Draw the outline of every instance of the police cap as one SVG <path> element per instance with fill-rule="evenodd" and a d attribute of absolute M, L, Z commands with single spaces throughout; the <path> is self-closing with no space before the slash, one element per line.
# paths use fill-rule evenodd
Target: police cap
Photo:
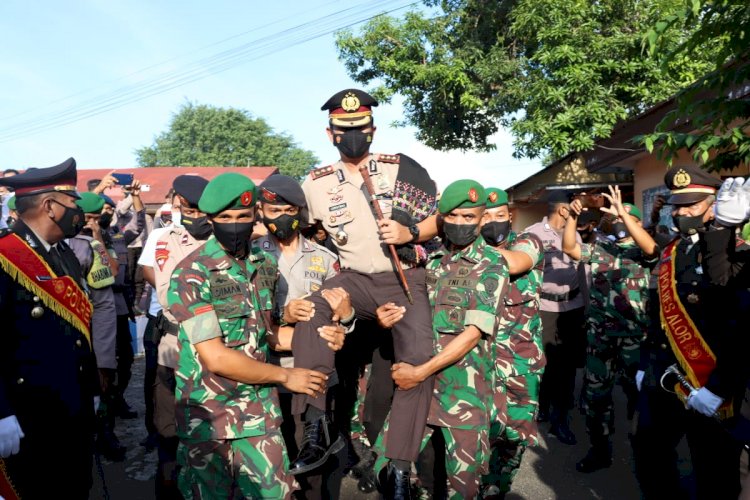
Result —
<path fill-rule="evenodd" d="M 666 203 L 680 205 L 689 205 L 700 201 L 711 195 L 715 194 L 721 184 L 721 180 L 696 166 L 676 166 L 669 169 L 665 175 L 664 180 L 665 184 L 671 190 L 671 196 Z"/>
<path fill-rule="evenodd" d="M 256 187 L 252 180 L 245 176 L 238 173 L 229 172 L 220 174 L 209 182 L 206 186 L 200 198 L 198 205 L 200 211 L 209 214 L 216 214 L 225 210 L 236 209 L 251 208 L 255 206 L 256 202 Z"/>
<path fill-rule="evenodd" d="M 486 204 L 486 208 L 493 208 L 508 205 L 508 197 L 507 192 L 501 189 L 497 188 L 486 188 L 485 192 L 487 196 Z"/>
<path fill-rule="evenodd" d="M 446 214 L 457 208 L 463 208 L 484 207 L 487 199 L 483 186 L 476 181 L 468 179 L 463 179 L 451 183 L 443 192 L 438 205 L 438 209 L 441 214 Z"/>
<path fill-rule="evenodd" d="M 180 175 L 175 178 L 172 185 L 175 192 L 186 200 L 191 207 L 198 207 L 199 202 L 204 191 L 209 182 L 209 181 L 197 175 Z"/>
<path fill-rule="evenodd" d="M 73 158 L 71 158 L 58 165 L 47 168 L 41 168 L 29 169 L 24 173 L 8 177 L 0 178 L 0 185 L 14 188 L 16 196 L 21 197 L 39 194 L 47 192 L 60 192 L 71 196 L 78 199 L 79 197 L 76 187 L 77 178 L 76 163 Z"/>
<path fill-rule="evenodd" d="M 289 176 L 279 174 L 275 174 L 270 176 L 261 183 L 259 187 L 259 201 L 270 204 L 279 205 L 290 205 L 302 208 L 307 206 L 306 199 L 303 191 L 298 181 Z"/>
<path fill-rule="evenodd" d="M 372 122 L 372 113 L 371 108 L 378 105 L 377 100 L 366 92 L 356 89 L 345 89 L 333 95 L 320 109 L 329 111 L 329 120 L 331 124 L 339 127 L 348 128 L 364 127 Z"/>

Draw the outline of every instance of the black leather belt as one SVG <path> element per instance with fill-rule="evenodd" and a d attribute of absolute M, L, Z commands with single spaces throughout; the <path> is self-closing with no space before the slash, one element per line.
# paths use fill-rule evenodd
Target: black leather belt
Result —
<path fill-rule="evenodd" d="M 580 288 L 576 288 L 567 292 L 559 294 L 549 293 L 542 291 L 539 296 L 543 299 L 552 301 L 557 302 L 562 302 L 571 300 L 575 298 L 580 292 Z"/>

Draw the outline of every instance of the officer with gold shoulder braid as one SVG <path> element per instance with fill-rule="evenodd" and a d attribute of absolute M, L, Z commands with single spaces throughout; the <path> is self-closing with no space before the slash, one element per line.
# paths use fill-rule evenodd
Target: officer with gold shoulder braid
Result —
<path fill-rule="evenodd" d="M 377 307 L 398 297 L 406 308 L 405 317 L 393 328 L 393 341 L 396 360 L 418 366 L 430 358 L 432 340 L 430 308 L 424 281 L 426 256 L 424 247 L 415 243 L 423 239 L 422 226 L 435 219 L 436 188 L 425 169 L 405 155 L 371 154 L 370 147 L 376 130 L 371 109 L 379 104 L 371 95 L 356 89 L 346 89 L 335 94 L 320 109 L 328 111 L 329 125 L 327 132 L 329 139 L 339 152 L 340 158 L 335 164 L 312 171 L 303 184 L 311 225 L 319 221 L 334 239 L 338 250 L 342 273 L 323 284 L 321 291 L 342 287 L 349 292 L 358 319 L 374 320 Z M 414 388 L 395 392 L 385 442 L 385 454 L 390 460 L 385 496 L 392 499 L 400 489 L 392 479 L 397 477 L 408 483 L 411 463 L 416 460 L 431 398 L 433 377 L 429 377 Z M 325 398 L 296 395 L 292 412 L 305 414 L 305 440 L 299 455 L 292 465 L 292 473 L 304 473 L 322 465 L 329 455 L 344 445 L 330 425 Z M 320 291 L 308 299 L 315 305 L 316 315 L 309 321 L 297 324 L 292 345 L 296 365 L 321 371 L 329 375 L 334 372 L 334 355 L 315 331 L 331 317 L 331 310 Z M 408 304 L 396 266 L 401 266 L 415 303 Z M 396 248 L 400 263 L 394 264 L 387 243 L 400 243 Z M 406 234 L 405 240 L 393 241 L 389 235 L 394 229 Z M 374 200 L 382 208 L 382 222 L 370 203 Z"/>
<path fill-rule="evenodd" d="M 3 319 L 3 343 L 0 352 L 0 496 L 7 498 L 49 498 L 59 495 L 63 486 L 65 498 L 86 499 L 91 485 L 94 420 L 94 395 L 97 390 L 96 369 L 91 344 L 90 326 L 92 311 L 85 280 L 77 259 L 64 240 L 75 236 L 83 226 L 84 214 L 75 202 L 79 197 L 76 188 L 76 161 L 71 158 L 54 167 L 36 169 L 16 176 L 0 179 L 0 185 L 15 188 L 19 218 L 11 231 L 0 232 L 0 315 Z"/>
<path fill-rule="evenodd" d="M 733 312 L 725 303 L 720 288 L 710 282 L 704 268 L 705 238 L 714 221 L 714 205 L 720 180 L 696 166 L 676 166 L 665 174 L 665 183 L 671 191 L 672 218 L 680 235 L 662 249 L 657 276 L 658 299 L 654 305 L 647 338 L 641 347 L 641 369 L 635 377 L 640 392 L 632 441 L 637 477 L 645 498 L 682 498 L 675 449 L 682 437 L 686 437 L 690 448 L 698 498 L 736 499 L 740 490 L 738 463 L 742 446 L 723 428 L 735 409 L 737 385 L 742 386 L 740 373 L 745 370 L 745 362 L 737 360 L 743 335 L 726 326 Z"/>

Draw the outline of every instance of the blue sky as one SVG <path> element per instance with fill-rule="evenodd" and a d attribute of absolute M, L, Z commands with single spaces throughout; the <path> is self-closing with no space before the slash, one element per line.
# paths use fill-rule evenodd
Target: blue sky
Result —
<path fill-rule="evenodd" d="M 324 165 L 336 160 L 337 153 L 325 137 L 326 114 L 318 109 L 336 91 L 355 85 L 338 60 L 332 33 L 299 44 L 304 39 L 378 12 L 406 5 L 408 0 L 367 1 L 363 0 L 277 0 L 273 2 L 173 0 L 147 1 L 78 0 L 31 2 L 24 0 L 3 0 L 0 11 L 0 169 L 50 166 L 74 155 L 80 168 L 125 168 L 135 166 L 135 149 L 151 144 L 155 136 L 166 129 L 172 114 L 186 101 L 247 110 L 265 119 L 278 131 L 290 133 L 301 147 L 314 151 Z M 393 128 L 390 123 L 400 118 L 402 109 L 398 100 L 375 109 L 378 128 L 373 151 L 409 154 L 429 170 L 441 188 L 457 178 L 473 177 L 486 185 L 509 187 L 541 168 L 538 161 L 512 159 L 511 137 L 504 132 L 496 135 L 497 151 L 487 154 L 433 151 L 415 140 L 413 128 Z M 225 71 L 217 72 L 218 57 L 226 57 Z M 185 82 L 203 74 L 208 77 Z M 292 28 L 317 20 L 303 28 Z M 114 109 L 113 103 L 126 104 Z"/>

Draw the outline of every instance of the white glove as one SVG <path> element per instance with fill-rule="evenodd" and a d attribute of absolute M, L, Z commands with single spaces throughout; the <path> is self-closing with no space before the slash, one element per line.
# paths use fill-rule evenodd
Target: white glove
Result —
<path fill-rule="evenodd" d="M 741 177 L 735 178 L 727 178 L 722 184 L 718 192 L 716 204 L 714 210 L 717 221 L 722 224 L 728 226 L 734 226 L 738 225 L 750 217 L 750 178 L 746 181 Z"/>
<path fill-rule="evenodd" d="M 642 387 L 643 380 L 645 375 L 645 371 L 641 370 L 638 370 L 635 375 L 635 380 L 638 391 L 641 391 Z"/>
<path fill-rule="evenodd" d="M 20 448 L 20 441 L 24 436 L 24 434 L 15 415 L 11 415 L 0 420 L 0 458 L 6 458 L 19 452 Z"/>
<path fill-rule="evenodd" d="M 713 417 L 719 407 L 722 403 L 723 399 L 704 387 L 697 390 L 692 391 L 687 400 L 687 407 L 692 409 L 708 417 Z"/>

